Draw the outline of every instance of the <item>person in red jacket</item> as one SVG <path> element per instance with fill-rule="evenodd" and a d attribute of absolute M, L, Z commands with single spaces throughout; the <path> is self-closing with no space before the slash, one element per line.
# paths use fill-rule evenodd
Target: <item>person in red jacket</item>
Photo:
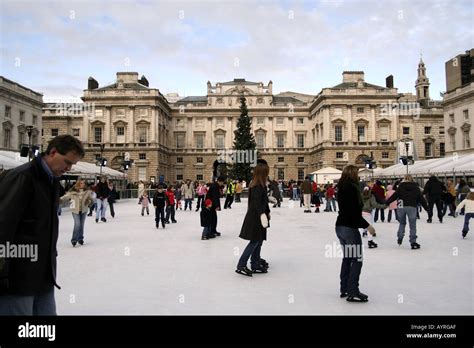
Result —
<path fill-rule="evenodd" d="M 166 213 L 165 223 L 169 223 L 169 219 L 171 215 L 171 221 L 172 223 L 176 223 L 175 216 L 175 196 L 172 184 L 167 188 L 166 195 L 168 198 L 167 202 Z"/>
<path fill-rule="evenodd" d="M 333 210 L 336 212 L 336 205 L 335 194 L 335 190 L 332 184 L 329 184 L 329 185 L 326 191 L 326 206 L 325 211 L 330 212 Z"/>
<path fill-rule="evenodd" d="M 383 204 L 385 200 L 385 188 L 380 180 L 377 180 L 375 184 L 373 185 L 372 192 L 374 195 L 376 199 L 377 203 Z M 379 210 L 380 212 L 381 221 L 384 222 L 385 218 L 384 209 L 378 208 L 376 208 L 374 216 L 374 222 L 377 222 L 379 215 Z"/>

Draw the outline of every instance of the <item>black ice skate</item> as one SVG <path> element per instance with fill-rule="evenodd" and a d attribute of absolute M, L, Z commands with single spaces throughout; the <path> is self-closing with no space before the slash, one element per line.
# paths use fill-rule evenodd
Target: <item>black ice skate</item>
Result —
<path fill-rule="evenodd" d="M 84 245 L 84 240 L 80 240 L 77 242 L 81 245 Z"/>
<path fill-rule="evenodd" d="M 368 247 L 371 248 L 376 248 L 379 246 L 373 241 L 368 241 Z"/>
<path fill-rule="evenodd" d="M 268 268 L 265 267 L 261 265 L 256 266 L 258 267 L 252 267 L 252 273 L 266 273 L 268 272 Z"/>
<path fill-rule="evenodd" d="M 463 239 L 465 238 L 468 232 L 466 231 L 462 231 L 462 235 Z"/>
<path fill-rule="evenodd" d="M 103 222 L 106 222 L 107 221 L 106 218 L 101 218 L 102 223 Z"/>
<path fill-rule="evenodd" d="M 237 267 L 237 269 L 235 271 L 236 273 L 241 274 L 243 275 L 252 277 L 252 271 L 245 266 L 241 267 Z"/>
<path fill-rule="evenodd" d="M 419 244 L 415 242 L 416 243 L 411 243 L 411 249 L 420 249 L 420 244 Z"/>
<path fill-rule="evenodd" d="M 368 296 L 360 292 L 358 294 L 352 295 L 348 295 L 348 296 L 346 300 L 349 302 L 367 302 L 368 300 Z"/>

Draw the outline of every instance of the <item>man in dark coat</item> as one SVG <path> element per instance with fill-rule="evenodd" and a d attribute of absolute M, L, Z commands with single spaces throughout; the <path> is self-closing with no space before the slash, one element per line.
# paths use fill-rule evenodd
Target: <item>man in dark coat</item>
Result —
<path fill-rule="evenodd" d="M 106 181 L 106 177 L 102 177 L 101 176 L 100 181 L 97 185 L 97 196 L 96 205 L 97 203 L 96 212 L 96 223 L 98 223 L 99 219 L 99 217 L 102 222 L 106 222 L 105 216 L 108 203 L 108 199 L 110 195 L 110 190 L 108 185 Z"/>
<path fill-rule="evenodd" d="M 445 185 L 438 180 L 435 176 L 431 176 L 425 186 L 423 192 L 424 195 L 426 195 L 428 203 L 428 218 L 427 222 L 430 223 L 432 222 L 433 212 L 433 208 L 435 204 L 436 206 L 440 223 L 442 223 L 444 214 L 443 213 L 443 200 L 442 202 L 443 192 L 447 192 Z"/>
<path fill-rule="evenodd" d="M 218 177 L 216 182 L 211 183 L 205 199 L 209 199 L 212 201 L 211 212 L 211 227 L 210 231 L 209 238 L 213 238 L 222 234 L 217 231 L 217 211 L 221 210 L 220 198 L 221 196 L 221 186 L 225 183 L 225 178 L 222 176 Z"/>
<path fill-rule="evenodd" d="M 45 152 L 31 161 L 7 172 L 0 179 L 0 244 L 3 250 L 15 248 L 26 250 L 25 255 L 10 256 L 5 254 L 0 255 L 0 315 L 56 315 L 56 308 L 54 296 L 54 286 L 59 287 L 56 282 L 56 266 L 58 230 L 59 177 L 71 169 L 72 165 L 84 156 L 84 151 L 81 143 L 75 138 L 69 135 L 62 135 L 51 140 Z"/>

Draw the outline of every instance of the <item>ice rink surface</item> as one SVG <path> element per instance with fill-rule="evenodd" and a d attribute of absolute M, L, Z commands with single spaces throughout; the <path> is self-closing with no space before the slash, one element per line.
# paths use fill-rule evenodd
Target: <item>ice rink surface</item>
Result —
<path fill-rule="evenodd" d="M 58 282 L 62 289 L 56 291 L 57 310 L 59 315 L 342 315 L 450 315 L 473 314 L 473 230 L 462 240 L 461 232 L 464 216 L 446 217 L 442 225 L 435 219 L 428 225 L 426 211 L 417 222 L 419 250 L 411 250 L 408 240 L 408 226 L 402 247 L 396 244 L 397 221 L 376 223 L 378 249 L 368 249 L 364 238 L 364 261 L 360 282 L 360 290 L 369 296 L 369 303 L 351 303 L 339 298 L 339 275 L 341 259 L 334 227 L 337 213 L 326 212 L 305 214 L 299 204 L 285 199 L 281 208 L 271 208 L 271 226 L 261 254 L 271 265 L 268 273 L 245 277 L 234 272 L 240 254 L 247 242 L 238 237 L 247 206 L 247 200 L 233 204 L 232 209 L 218 212 L 218 229 L 223 236 L 205 241 L 201 240 L 200 214 L 194 211 L 176 211 L 177 224 L 167 224 L 165 229 L 155 229 L 154 212 L 142 217 L 137 199 L 116 202 L 114 220 L 107 211 L 107 222 L 95 223 L 95 216 L 87 217 L 85 229 L 85 245 L 73 248 L 70 242 L 73 224 L 71 213 L 65 209 L 60 217 L 60 234 L 58 242 Z"/>

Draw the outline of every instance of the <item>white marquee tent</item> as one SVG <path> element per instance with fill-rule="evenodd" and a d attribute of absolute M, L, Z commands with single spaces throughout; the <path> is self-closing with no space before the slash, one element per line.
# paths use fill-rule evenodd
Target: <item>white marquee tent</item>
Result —
<path fill-rule="evenodd" d="M 313 177 L 313 181 L 314 181 L 318 184 L 334 183 L 334 180 L 338 180 L 341 176 L 342 171 L 332 167 L 327 167 L 320 169 L 309 174 L 314 176 Z"/>

